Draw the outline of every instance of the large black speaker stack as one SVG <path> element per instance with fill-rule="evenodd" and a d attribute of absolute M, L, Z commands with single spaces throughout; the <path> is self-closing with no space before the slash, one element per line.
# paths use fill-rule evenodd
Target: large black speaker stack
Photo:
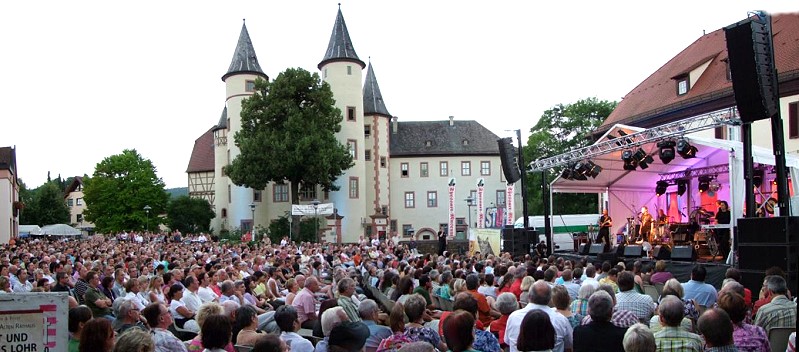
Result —
<path fill-rule="evenodd" d="M 754 292 L 758 293 L 765 275 L 765 270 L 774 266 L 779 267 L 787 273 L 787 283 L 791 292 L 797 292 L 797 265 L 799 261 L 799 249 L 796 242 L 799 235 L 799 217 L 793 216 L 791 217 L 754 218 L 744 218 L 738 220 L 737 252 L 738 256 L 738 266 L 742 276 L 742 284 Z"/>
<path fill-rule="evenodd" d="M 529 254 L 534 251 L 534 247 L 538 242 L 538 234 L 536 230 L 532 229 L 526 231 L 520 228 L 515 228 L 511 225 L 507 225 L 502 231 L 503 252 L 509 252 L 515 257 Z"/>
<path fill-rule="evenodd" d="M 513 146 L 511 137 L 497 139 L 498 144 L 502 169 L 505 177 L 508 183 L 513 183 L 517 181 L 521 178 L 520 170 L 516 158 L 516 150 Z"/>

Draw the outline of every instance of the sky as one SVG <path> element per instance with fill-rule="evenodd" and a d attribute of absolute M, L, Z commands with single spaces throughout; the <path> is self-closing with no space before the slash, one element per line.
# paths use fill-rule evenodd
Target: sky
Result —
<path fill-rule="evenodd" d="M 525 138 L 544 110 L 590 97 L 619 102 L 625 94 L 699 37 L 745 18 L 750 10 L 764 10 L 773 14 L 799 11 L 796 0 L 754 1 L 715 0 L 654 2 L 644 1 L 372 1 L 365 0 L 219 1 L 5 1 L 0 4 L 0 122 L 0 146 L 16 146 L 18 175 L 30 189 L 45 183 L 48 170 L 53 178 L 92 174 L 97 163 L 126 149 L 134 149 L 151 161 L 168 188 L 188 186 L 186 170 L 195 140 L 216 123 L 224 106 L 225 87 L 221 77 L 229 67 L 244 18 L 261 66 L 271 79 L 289 67 L 300 67 L 315 73 L 327 47 L 339 2 L 356 52 L 365 63 L 371 61 L 388 111 L 401 121 L 462 120 L 476 120 L 501 137 L 513 136 L 518 128 Z"/>

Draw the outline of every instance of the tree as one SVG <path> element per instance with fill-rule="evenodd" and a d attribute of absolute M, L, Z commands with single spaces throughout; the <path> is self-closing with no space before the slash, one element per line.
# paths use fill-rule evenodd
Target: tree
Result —
<path fill-rule="evenodd" d="M 36 212 L 36 224 L 40 226 L 54 224 L 70 224 L 70 210 L 64 200 L 63 189 L 59 188 L 59 183 L 53 181 L 44 184 L 37 189 L 34 201 Z"/>
<path fill-rule="evenodd" d="M 529 161 L 554 156 L 575 149 L 587 146 L 594 142 L 590 138 L 590 132 L 599 127 L 615 108 L 617 103 L 598 99 L 594 97 L 581 100 L 571 104 L 558 104 L 550 109 L 545 111 L 535 126 L 530 130 L 531 134 L 526 145 L 523 149 L 525 160 Z M 596 212 L 596 194 L 564 194 L 554 194 L 552 211 L 556 214 L 569 214 L 592 213 Z M 540 215 L 544 214 L 541 190 L 541 173 L 527 174 L 528 203 L 530 215 Z M 544 172 L 547 184 L 554 180 L 560 173 L 561 169 L 551 169 Z"/>
<path fill-rule="evenodd" d="M 39 224 L 38 223 L 35 204 L 34 200 L 35 198 L 35 190 L 28 189 L 22 179 L 18 179 L 19 189 L 19 200 L 25 207 L 21 210 L 19 214 L 19 223 L 25 225 Z"/>
<path fill-rule="evenodd" d="M 170 229 L 174 230 L 178 230 L 184 233 L 191 233 L 208 232 L 211 220 L 215 215 L 208 201 L 203 199 L 193 198 L 186 196 L 181 196 L 170 201 L 167 207 L 167 215 Z"/>
<path fill-rule="evenodd" d="M 325 190 L 338 190 L 335 181 L 342 173 L 353 165 L 353 159 L 347 148 L 336 139 L 335 134 L 341 130 L 341 112 L 334 104 L 333 94 L 328 83 L 321 81 L 318 75 L 300 68 L 289 69 L 279 74 L 273 82 L 257 79 L 253 96 L 242 101 L 241 130 L 234 135 L 235 144 L 240 148 L 240 154 L 224 169 L 234 184 L 255 189 L 264 189 L 269 182 L 290 184 L 291 204 L 299 204 L 299 188 L 301 184 L 319 185 Z"/>
<path fill-rule="evenodd" d="M 321 228 L 322 224 L 322 220 L 320 218 L 308 217 L 304 217 L 300 219 L 299 231 L 291 230 L 291 240 L 298 243 L 301 242 L 314 242 L 318 241 L 318 237 L 315 233 L 316 229 Z M 269 237 L 272 243 L 279 243 L 284 236 L 289 236 L 289 216 L 283 216 L 271 222 L 268 229 Z"/>
<path fill-rule="evenodd" d="M 149 159 L 144 159 L 136 150 L 126 149 L 120 154 L 109 156 L 97 164 L 92 177 L 84 180 L 84 199 L 88 208 L 83 212 L 87 220 L 94 223 L 98 232 L 110 232 L 132 230 L 143 230 L 147 223 L 150 229 L 156 228 L 160 222 L 157 215 L 163 213 L 166 207 L 168 198 L 163 181 L 157 177 L 155 168 Z M 151 207 L 149 215 L 143 210 L 147 204 Z"/>

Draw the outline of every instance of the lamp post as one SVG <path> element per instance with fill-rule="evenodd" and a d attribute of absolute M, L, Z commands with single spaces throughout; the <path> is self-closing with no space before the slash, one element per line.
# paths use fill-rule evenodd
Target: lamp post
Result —
<path fill-rule="evenodd" d="M 320 203 L 321 202 L 317 199 L 313 199 L 311 203 L 314 209 L 315 217 L 314 216 L 315 232 L 315 236 L 317 236 L 317 241 L 319 240 L 318 231 L 318 207 Z"/>
<path fill-rule="evenodd" d="M 254 213 L 256 205 L 254 202 L 249 205 L 251 210 L 252 218 L 252 230 L 251 228 L 252 236 L 252 241 L 253 239 L 254 241 L 256 232 L 255 227 L 255 220 Z"/>
<path fill-rule="evenodd" d="M 474 203 L 475 199 L 470 196 L 465 199 L 466 203 L 467 201 L 468 213 L 468 228 L 470 229 L 472 225 L 471 220 L 471 207 L 475 205 Z"/>
<path fill-rule="evenodd" d="M 289 233 L 290 243 L 292 240 L 292 226 L 293 218 L 291 212 L 289 212 L 287 213 L 289 228 Z"/>
<path fill-rule="evenodd" d="M 146 213 L 146 232 L 149 232 L 149 213 L 152 208 L 148 205 L 145 205 L 143 209 Z"/>

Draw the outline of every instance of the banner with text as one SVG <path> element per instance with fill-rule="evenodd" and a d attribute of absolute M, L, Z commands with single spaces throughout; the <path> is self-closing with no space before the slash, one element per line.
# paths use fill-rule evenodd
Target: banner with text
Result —
<path fill-rule="evenodd" d="M 508 183 L 506 189 L 506 195 L 505 193 L 506 198 L 505 219 L 505 225 L 513 225 L 515 221 L 514 216 L 514 197 L 515 183 Z"/>
<path fill-rule="evenodd" d="M 484 179 L 480 178 L 477 182 L 477 207 L 478 211 L 477 222 L 477 228 L 485 228 L 485 216 L 484 212 L 479 210 L 484 209 Z M 473 224 L 468 224 L 471 226 Z"/>
<path fill-rule="evenodd" d="M 15 293 L 3 295 L 2 304 L 0 308 L 0 352 L 68 352 L 68 293 L 64 292 L 56 293 Z"/>
<path fill-rule="evenodd" d="M 448 237 L 451 239 L 455 237 L 456 231 L 455 199 L 455 184 L 454 178 L 450 180 L 448 190 Z"/>

